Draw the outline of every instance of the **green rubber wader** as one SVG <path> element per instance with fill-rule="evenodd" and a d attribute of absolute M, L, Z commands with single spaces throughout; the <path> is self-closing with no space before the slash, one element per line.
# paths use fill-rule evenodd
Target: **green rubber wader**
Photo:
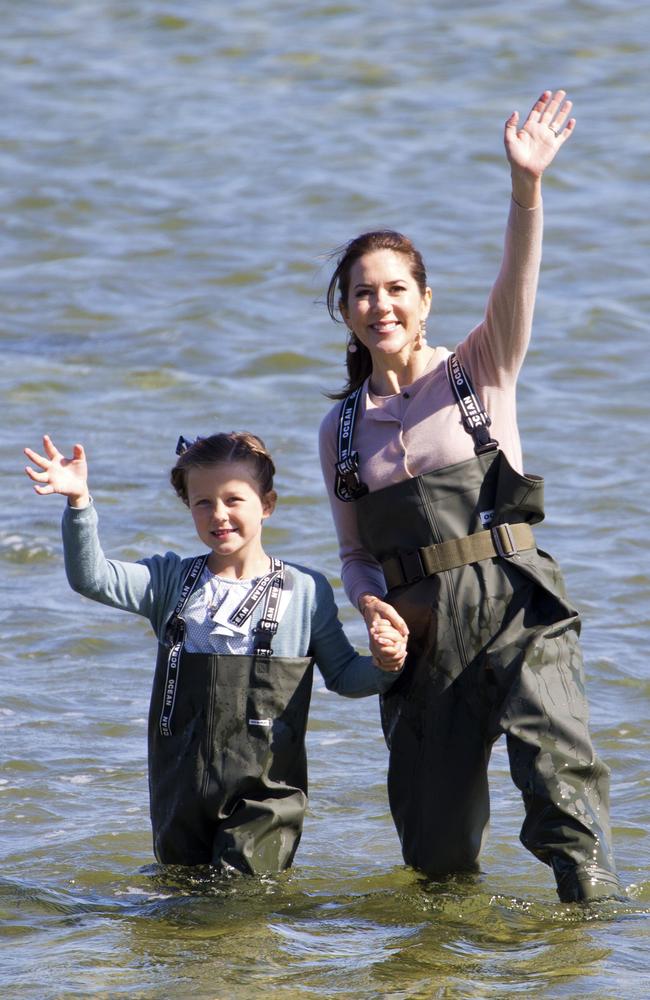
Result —
<path fill-rule="evenodd" d="M 149 790 L 155 856 L 162 864 L 209 865 L 251 874 L 280 872 L 290 866 L 300 840 L 307 801 L 307 771 L 305 737 L 312 686 L 312 659 L 225 655 L 182 652 L 171 735 L 163 737 L 159 727 L 169 650 L 160 645 L 149 712 Z"/>
<path fill-rule="evenodd" d="M 392 589 L 386 598 L 400 613 L 410 628 L 407 665 L 402 676 L 381 700 L 382 726 L 390 754 L 388 786 L 390 804 L 406 863 L 432 876 L 475 867 L 489 818 L 488 763 L 493 742 L 505 733 L 512 777 L 522 794 L 526 814 L 520 838 L 528 850 L 553 868 L 561 900 L 572 901 L 615 894 L 618 886 L 610 844 L 608 812 L 609 771 L 594 753 L 589 734 L 577 611 L 569 604 L 559 567 L 545 552 L 531 549 L 506 558 L 496 557 L 435 574 Z M 485 530 L 479 514 L 494 511 L 492 524 L 537 523 L 543 519 L 543 480 L 515 473 L 501 452 L 495 451 L 367 494 L 356 501 L 362 545 L 380 561 L 409 550 Z"/>

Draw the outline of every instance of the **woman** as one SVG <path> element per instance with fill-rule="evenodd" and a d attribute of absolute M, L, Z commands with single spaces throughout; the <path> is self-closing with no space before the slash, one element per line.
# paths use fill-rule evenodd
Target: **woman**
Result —
<path fill-rule="evenodd" d="M 431 875 L 475 867 L 489 818 L 487 770 L 492 742 L 505 733 L 513 780 L 522 793 L 526 815 L 521 834 L 523 845 L 552 867 L 562 901 L 588 900 L 616 894 L 618 886 L 611 849 L 608 816 L 608 771 L 594 753 L 588 731 L 577 611 L 569 604 L 557 564 L 536 546 L 532 526 L 543 519 L 541 478 L 523 475 L 515 403 L 515 384 L 529 341 L 541 251 L 542 217 L 541 178 L 576 126 L 564 91 L 544 91 L 520 129 L 517 111 L 505 124 L 505 147 L 512 174 L 512 196 L 503 261 L 482 321 L 454 351 L 427 345 L 425 324 L 432 303 L 422 259 L 408 239 L 393 231 L 364 234 L 345 246 L 328 289 L 328 307 L 334 319 L 337 306 L 350 331 L 347 361 L 349 382 L 320 428 L 321 461 L 339 539 L 343 582 L 350 600 L 359 608 L 369 628 L 382 617 L 409 635 L 409 656 L 402 676 L 382 699 L 382 723 L 390 754 L 388 785 L 391 808 L 407 863 Z"/>

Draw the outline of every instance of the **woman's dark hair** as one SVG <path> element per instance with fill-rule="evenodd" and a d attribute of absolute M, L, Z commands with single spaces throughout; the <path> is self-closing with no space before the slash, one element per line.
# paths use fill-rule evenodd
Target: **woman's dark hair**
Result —
<path fill-rule="evenodd" d="M 189 506 L 187 490 L 187 474 L 191 468 L 203 468 L 233 462 L 243 462 L 249 465 L 252 475 L 258 486 L 260 497 L 264 496 L 273 490 L 274 464 L 263 442 L 259 437 L 247 432 L 217 433 L 205 438 L 197 438 L 179 457 L 170 474 L 171 483 L 175 491 L 185 504 Z"/>
<path fill-rule="evenodd" d="M 348 302 L 351 269 L 363 255 L 380 250 L 390 250 L 407 258 L 410 272 L 423 296 L 427 287 L 426 271 L 422 257 L 409 238 L 394 230 L 379 230 L 361 234 L 343 246 L 336 249 L 331 255 L 337 259 L 337 264 L 328 286 L 326 301 L 329 314 L 335 322 L 339 322 L 338 314 L 342 305 Z M 372 370 L 372 363 L 370 353 L 364 345 L 356 342 L 357 351 L 346 351 L 346 363 L 348 378 L 347 384 L 341 392 L 328 394 L 334 399 L 342 399 L 361 385 Z"/>

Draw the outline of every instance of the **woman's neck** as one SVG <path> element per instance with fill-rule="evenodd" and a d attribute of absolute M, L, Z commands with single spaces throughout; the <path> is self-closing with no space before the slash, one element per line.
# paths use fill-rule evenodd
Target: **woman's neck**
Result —
<path fill-rule="evenodd" d="M 246 580 L 260 577 L 268 573 L 271 567 L 270 559 L 260 546 L 258 551 L 254 553 L 244 553 L 231 556 L 223 556 L 213 551 L 208 560 L 208 568 L 212 574 L 228 579 L 235 580 L 241 579 Z"/>
<path fill-rule="evenodd" d="M 373 357 L 373 367 L 369 384 L 370 390 L 377 395 L 384 396 L 397 394 L 403 386 L 409 385 L 418 379 L 431 365 L 438 349 L 426 346 L 416 351 L 411 351 L 409 355 L 403 358 L 399 355 Z"/>

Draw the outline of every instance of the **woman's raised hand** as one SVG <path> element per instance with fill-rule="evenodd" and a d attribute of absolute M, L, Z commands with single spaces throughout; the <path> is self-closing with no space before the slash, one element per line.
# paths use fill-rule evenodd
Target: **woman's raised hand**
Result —
<path fill-rule="evenodd" d="M 74 444 L 72 458 L 67 459 L 59 452 L 48 435 L 44 435 L 43 441 L 44 456 L 26 447 L 23 452 L 31 461 L 43 471 L 37 471 L 30 466 L 25 467 L 26 474 L 34 483 L 34 491 L 41 495 L 58 494 L 66 496 L 73 507 L 84 507 L 90 502 L 87 482 L 88 472 L 84 449 L 81 444 Z"/>
<path fill-rule="evenodd" d="M 513 178 L 513 192 L 515 199 L 526 207 L 536 204 L 539 194 L 537 187 L 545 170 L 552 161 L 560 148 L 572 134 L 575 126 L 575 118 L 569 116 L 572 106 L 563 89 L 555 92 L 545 91 L 535 103 L 523 125 L 519 128 L 519 113 L 514 111 L 505 124 L 504 140 L 507 158 L 510 164 Z"/>

